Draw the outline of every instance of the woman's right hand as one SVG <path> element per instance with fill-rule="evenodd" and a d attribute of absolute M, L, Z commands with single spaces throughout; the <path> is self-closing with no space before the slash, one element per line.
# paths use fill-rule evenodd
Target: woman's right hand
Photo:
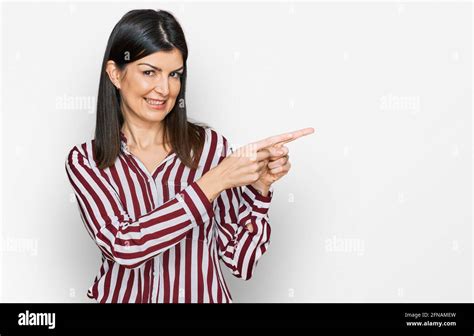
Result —
<path fill-rule="evenodd" d="M 268 163 L 268 159 L 272 156 L 277 156 L 277 148 L 264 148 L 260 150 L 256 150 L 256 148 L 252 143 L 239 148 L 222 160 L 215 168 L 221 180 L 223 190 L 236 187 L 248 185 L 254 183 L 260 178 L 260 174 Z"/>
<path fill-rule="evenodd" d="M 231 154 L 227 156 L 215 167 L 210 170 L 199 179 L 198 183 L 203 191 L 211 202 L 224 190 L 235 187 L 243 186 L 251 184 L 255 182 L 260 178 L 260 174 L 268 163 L 268 160 L 273 157 L 277 157 L 281 155 L 278 151 L 282 149 L 282 145 L 300 137 L 300 131 L 289 132 L 267 138 L 244 146 L 239 148 Z"/>
<path fill-rule="evenodd" d="M 267 170 L 266 167 L 270 160 L 281 157 L 283 153 L 288 153 L 288 148 L 283 146 L 287 142 L 293 141 L 303 136 L 305 136 L 314 132 L 314 128 L 305 128 L 293 132 L 289 132 L 274 136 L 249 144 L 238 149 L 233 153 L 225 158 L 218 166 L 223 175 L 224 189 L 252 184 L 259 180 L 261 176 Z"/>

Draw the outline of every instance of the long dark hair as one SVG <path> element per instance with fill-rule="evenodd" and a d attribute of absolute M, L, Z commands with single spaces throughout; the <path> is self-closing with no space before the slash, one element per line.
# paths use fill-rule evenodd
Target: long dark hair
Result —
<path fill-rule="evenodd" d="M 181 88 L 173 108 L 167 115 L 163 121 L 163 143 L 169 143 L 184 165 L 194 169 L 198 167 L 199 159 L 204 145 L 205 135 L 204 129 L 209 126 L 202 123 L 191 123 L 187 118 L 185 99 L 185 92 L 187 73 L 187 67 L 186 63 L 188 55 L 187 43 L 181 26 L 172 14 L 164 10 L 142 9 L 128 11 L 115 26 L 109 38 L 102 64 L 98 95 L 95 135 L 94 158 L 99 168 L 103 169 L 113 165 L 120 151 L 120 133 L 124 120 L 120 106 L 121 99 L 120 92 L 113 84 L 105 70 L 107 62 L 112 59 L 122 71 L 128 64 L 158 51 L 169 51 L 175 48 L 181 52 L 184 64 L 183 75 L 181 79 Z"/>

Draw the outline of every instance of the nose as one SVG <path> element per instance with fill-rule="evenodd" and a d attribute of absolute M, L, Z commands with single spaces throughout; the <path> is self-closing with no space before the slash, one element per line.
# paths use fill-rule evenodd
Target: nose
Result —
<path fill-rule="evenodd" d="M 155 91 L 165 98 L 168 96 L 169 92 L 169 85 L 167 76 L 159 76 L 160 78 L 157 82 L 154 89 Z"/>

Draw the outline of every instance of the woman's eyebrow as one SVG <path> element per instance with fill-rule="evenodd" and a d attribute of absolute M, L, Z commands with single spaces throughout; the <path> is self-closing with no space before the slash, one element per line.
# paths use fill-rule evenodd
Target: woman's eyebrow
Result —
<path fill-rule="evenodd" d="M 145 65 L 149 66 L 154 69 L 159 71 L 163 70 L 161 69 L 160 68 L 147 63 L 140 63 L 137 65 Z M 177 69 L 172 71 L 173 72 L 179 71 L 180 70 L 184 68 L 184 66 L 181 66 L 181 67 Z"/>

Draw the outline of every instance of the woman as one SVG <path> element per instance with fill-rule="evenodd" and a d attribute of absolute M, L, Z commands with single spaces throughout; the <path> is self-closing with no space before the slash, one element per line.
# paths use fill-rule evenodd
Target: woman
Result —
<path fill-rule="evenodd" d="M 188 52 L 183 31 L 174 17 L 166 11 L 132 10 L 119 21 L 111 33 L 103 60 L 99 87 L 95 138 L 72 148 L 66 159 L 66 172 L 74 190 L 83 223 L 103 254 L 101 267 L 88 293 L 89 297 L 101 303 L 213 302 L 218 303 L 233 302 L 221 271 L 219 260 L 223 261 L 236 277 L 247 279 L 251 277 L 259 259 L 266 251 L 269 244 L 270 230 L 267 213 L 273 193 L 272 183 L 289 172 L 288 149 L 284 143 L 310 133 L 312 129 L 272 137 L 243 147 L 232 153 L 227 139 L 209 126 L 188 122 L 184 103 Z"/>

